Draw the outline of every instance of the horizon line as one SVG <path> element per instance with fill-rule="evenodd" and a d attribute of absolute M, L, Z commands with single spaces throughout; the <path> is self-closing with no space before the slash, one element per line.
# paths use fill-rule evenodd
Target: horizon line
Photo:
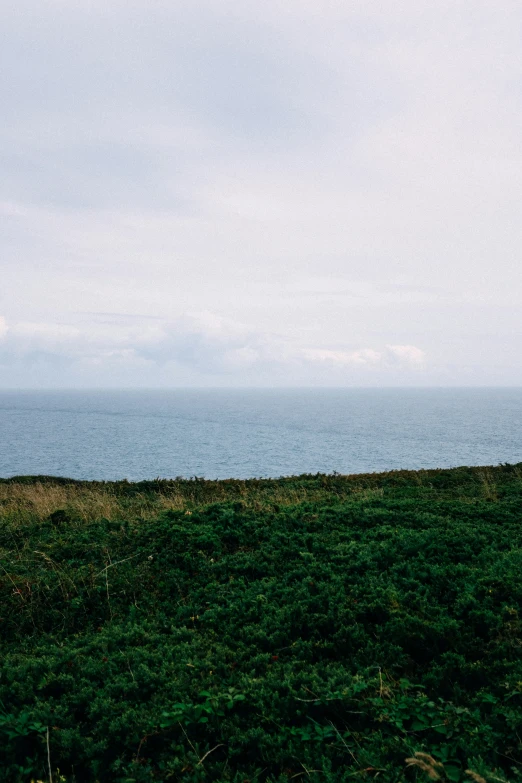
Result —
<path fill-rule="evenodd" d="M 522 390 L 522 384 L 502 384 L 498 385 L 486 384 L 469 384 L 437 385 L 398 385 L 366 386 L 362 385 L 344 386 L 285 385 L 269 386 L 160 386 L 156 387 L 136 386 L 88 386 L 82 387 L 76 386 L 50 387 L 0 387 L 0 393 L 51 392 L 152 392 L 197 391 L 317 391 L 379 391 L 402 390 L 469 390 L 474 389 L 503 390 Z"/>

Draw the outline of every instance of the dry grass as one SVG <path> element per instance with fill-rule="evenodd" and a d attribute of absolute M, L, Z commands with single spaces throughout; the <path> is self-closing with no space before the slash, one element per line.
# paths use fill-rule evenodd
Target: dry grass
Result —
<path fill-rule="evenodd" d="M 413 757 L 404 759 L 408 767 L 412 767 L 425 773 L 430 780 L 437 781 L 449 781 L 444 765 L 440 762 L 436 761 L 430 754 L 423 752 L 415 752 Z M 499 783 L 509 783 L 505 778 L 494 775 L 490 773 L 486 773 L 486 777 L 468 768 L 464 773 L 475 783 L 488 783 L 488 780 L 495 781 Z"/>
<path fill-rule="evenodd" d="M 118 496 L 109 489 L 71 485 L 55 485 L 46 483 L 24 484 L 10 484 L 0 484 L 0 516 L 4 519 L 24 521 L 44 520 L 57 510 L 63 510 L 74 520 L 88 522 L 103 518 L 113 520 L 125 517 L 144 519 L 151 518 L 161 512 L 169 509 L 178 510 L 186 507 L 186 500 L 177 492 L 168 495 L 158 494 L 154 496 L 137 494 L 130 497 Z"/>
<path fill-rule="evenodd" d="M 431 755 L 421 752 L 415 752 L 414 757 L 406 758 L 405 760 L 408 767 L 415 767 L 425 772 L 430 779 L 436 781 L 441 779 L 441 777 L 444 773 L 444 767 L 441 763 L 436 761 Z"/>
<path fill-rule="evenodd" d="M 351 476 L 309 476 L 277 479 L 241 481 L 232 480 L 222 481 L 180 480 L 149 482 L 133 485 L 126 482 L 76 482 L 59 479 L 38 478 L 0 481 L 0 520 L 20 524 L 45 520 L 56 511 L 64 510 L 73 523 L 92 522 L 100 519 L 133 521 L 152 519 L 165 510 L 186 510 L 214 503 L 240 501 L 250 508 L 258 510 L 312 503 L 337 502 L 352 498 L 360 502 L 375 503 L 387 496 L 389 489 L 396 493 L 404 490 L 406 496 L 455 498 L 462 502 L 498 501 L 508 483 L 519 491 L 522 480 L 521 465 L 502 467 L 463 468 L 448 470 L 397 471 L 385 474 L 362 474 Z"/>
<path fill-rule="evenodd" d="M 489 468 L 479 469 L 478 474 L 482 484 L 484 499 L 491 501 L 498 501 L 498 496 L 497 489 L 492 471 Z"/>
<path fill-rule="evenodd" d="M 116 492 L 109 485 L 91 485 L 13 482 L 0 485 L 0 519 L 13 522 L 42 521 L 58 510 L 64 510 L 75 522 L 91 522 L 104 518 L 112 521 L 124 518 L 129 521 L 150 519 L 167 510 L 184 510 L 194 507 L 195 500 L 189 486 L 173 483 L 162 488 L 160 492 L 135 493 L 128 494 Z M 235 485 L 233 491 L 226 484 L 215 483 L 205 499 L 206 504 L 234 500 L 243 502 L 250 507 L 261 509 L 268 503 L 283 506 L 295 505 L 302 502 L 320 500 L 324 495 L 324 490 L 301 487 L 276 486 L 267 491 L 254 492 L 245 484 Z M 365 490 L 357 488 L 347 488 L 346 495 L 355 494 L 382 495 L 382 490 Z"/>

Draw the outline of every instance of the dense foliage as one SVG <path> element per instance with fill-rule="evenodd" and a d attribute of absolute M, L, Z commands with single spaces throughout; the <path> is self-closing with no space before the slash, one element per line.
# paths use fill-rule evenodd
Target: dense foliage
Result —
<path fill-rule="evenodd" d="M 522 466 L 392 473 L 368 476 L 305 476 L 275 481 L 161 481 L 142 483 L 91 484 L 39 477 L 0 481 L 0 781 L 49 780 L 49 759 L 55 781 L 233 781 L 237 783 L 315 779 L 326 782 L 375 778 L 392 782 L 428 775 L 459 782 L 470 768 L 487 779 L 516 781 L 522 769 Z M 103 495 L 108 515 L 93 513 L 95 495 Z M 443 768 L 418 755 L 415 764 L 404 764 L 418 752 L 429 753 Z M 79 502 L 88 492 L 93 508 Z"/>

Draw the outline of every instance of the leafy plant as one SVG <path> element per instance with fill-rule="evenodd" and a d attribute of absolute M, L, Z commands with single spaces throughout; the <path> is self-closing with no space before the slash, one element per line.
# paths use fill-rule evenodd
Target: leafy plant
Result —
<path fill-rule="evenodd" d="M 185 481 L 100 484 L 41 478 L 0 481 L 0 739 L 3 745 L 0 779 L 15 783 L 47 779 L 48 761 L 71 783 L 180 780 L 272 783 L 309 776 L 328 783 L 378 776 L 383 783 L 429 775 L 419 763 L 404 769 L 405 761 L 426 754 L 444 767 L 441 780 L 470 781 L 469 769 L 487 781 L 515 780 L 522 763 L 522 622 L 522 466 L 501 465 L 495 468 L 405 472 L 366 476 L 304 476 L 271 481 L 225 482 Z"/>
<path fill-rule="evenodd" d="M 177 724 L 188 726 L 193 723 L 204 724 L 214 717 L 219 718 L 225 717 L 226 711 L 230 710 L 240 702 L 245 700 L 245 695 L 238 692 L 232 686 L 224 693 L 212 694 L 208 691 L 203 690 L 198 695 L 203 700 L 198 703 L 189 702 L 173 704 L 170 711 L 162 712 L 161 728 L 168 728 Z"/>

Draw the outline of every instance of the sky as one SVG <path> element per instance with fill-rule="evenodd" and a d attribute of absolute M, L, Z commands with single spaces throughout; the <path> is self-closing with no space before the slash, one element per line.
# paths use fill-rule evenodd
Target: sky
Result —
<path fill-rule="evenodd" d="M 174 0 L 1 0 L 0 23 L 0 388 L 319 386 L 522 386 L 522 4 L 515 0 Z"/>

